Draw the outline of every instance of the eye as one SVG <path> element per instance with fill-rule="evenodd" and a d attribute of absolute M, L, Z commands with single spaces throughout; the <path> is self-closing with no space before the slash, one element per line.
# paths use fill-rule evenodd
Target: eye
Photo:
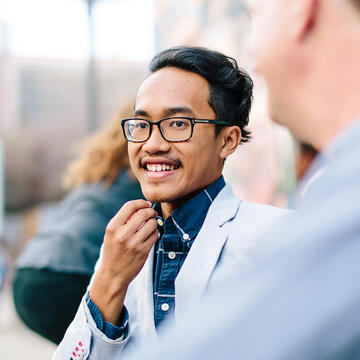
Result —
<path fill-rule="evenodd" d="M 176 129 L 185 129 L 188 125 L 188 121 L 184 119 L 173 119 L 170 123 L 170 127 Z"/>
<path fill-rule="evenodd" d="M 147 122 L 137 121 L 134 125 L 135 128 L 138 129 L 146 129 L 150 126 L 149 125 Z"/>

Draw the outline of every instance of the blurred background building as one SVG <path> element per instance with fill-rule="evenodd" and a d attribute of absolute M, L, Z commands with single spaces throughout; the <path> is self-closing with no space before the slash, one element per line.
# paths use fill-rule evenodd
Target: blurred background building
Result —
<path fill-rule="evenodd" d="M 3 252 L 10 254 L 12 265 L 17 255 L 36 228 L 42 204 L 58 200 L 63 196 L 61 177 L 68 162 L 74 155 L 74 145 L 91 132 L 106 123 L 114 112 L 134 97 L 137 88 L 146 75 L 146 65 L 155 53 L 167 47 L 178 45 L 200 45 L 221 51 L 237 59 L 239 66 L 251 71 L 251 61 L 248 55 L 246 40 L 250 25 L 248 16 L 241 0 L 1 0 L 0 5 L 0 236 Z M 247 200 L 284 206 L 295 184 L 294 169 L 294 152 L 292 140 L 286 131 L 272 124 L 267 117 L 264 92 L 261 80 L 256 79 L 255 101 L 250 122 L 253 138 L 252 142 L 241 147 L 226 163 L 225 174 L 239 196 Z M 37 354 L 37 360 L 45 355 Z"/>

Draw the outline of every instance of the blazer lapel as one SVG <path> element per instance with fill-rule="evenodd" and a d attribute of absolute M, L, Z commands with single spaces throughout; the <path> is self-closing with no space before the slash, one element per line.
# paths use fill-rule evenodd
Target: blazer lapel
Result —
<path fill-rule="evenodd" d="M 203 225 L 189 252 L 185 261 L 175 281 L 175 293 L 176 299 L 175 314 L 176 316 L 188 308 L 196 304 L 201 298 L 217 263 L 228 236 L 221 228 L 222 225 L 233 218 L 238 210 L 241 201 L 233 195 L 230 185 L 226 185 L 216 198 L 210 207 Z"/>
<path fill-rule="evenodd" d="M 154 246 L 149 254 L 148 258 L 139 274 L 135 279 L 136 294 L 137 302 L 137 324 L 140 337 L 152 335 L 156 337 L 156 330 L 154 320 L 153 286 L 153 272 L 154 250 Z"/>

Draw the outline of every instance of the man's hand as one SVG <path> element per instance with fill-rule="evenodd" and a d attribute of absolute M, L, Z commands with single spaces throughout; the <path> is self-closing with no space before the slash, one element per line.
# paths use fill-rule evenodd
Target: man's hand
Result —
<path fill-rule="evenodd" d="M 104 241 L 102 262 L 90 290 L 90 296 L 101 312 L 103 316 L 104 320 L 116 325 L 122 309 L 127 289 L 129 284 L 141 270 L 145 262 L 152 247 L 158 238 L 157 224 L 156 219 L 157 214 L 155 210 L 151 208 L 151 204 L 144 200 L 134 200 L 126 203 L 108 224 L 106 230 Z"/>

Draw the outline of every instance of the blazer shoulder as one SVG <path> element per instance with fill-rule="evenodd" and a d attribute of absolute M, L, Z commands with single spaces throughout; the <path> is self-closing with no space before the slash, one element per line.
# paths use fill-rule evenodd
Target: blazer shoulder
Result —
<path fill-rule="evenodd" d="M 235 222 L 239 220 L 243 222 L 247 221 L 256 225 L 260 222 L 267 223 L 272 223 L 293 212 L 292 210 L 285 209 L 272 206 L 243 201 L 234 194 L 230 185 L 228 183 L 220 192 L 209 209 L 207 216 L 207 220 L 211 223 L 215 223 L 220 226 L 222 226 L 230 221 L 231 222 Z"/>
<path fill-rule="evenodd" d="M 269 228 L 293 215 L 295 211 L 287 209 L 266 205 L 242 201 L 239 205 L 239 207 L 235 217 L 234 217 L 231 225 L 243 229 L 250 229 L 254 231 L 254 233 L 258 233 Z"/>
<path fill-rule="evenodd" d="M 241 202 L 234 218 L 222 226 L 222 231 L 227 235 L 227 241 L 223 257 L 227 259 L 231 259 L 237 264 L 251 263 L 255 253 L 269 241 L 273 236 L 274 232 L 283 222 L 286 223 L 288 218 L 294 213 L 294 211 L 267 205 L 245 202 Z"/>
<path fill-rule="evenodd" d="M 257 203 L 249 202 L 242 201 L 239 207 L 240 212 L 241 211 L 255 214 L 259 216 L 271 216 L 278 217 L 289 215 L 294 213 L 296 211 L 290 209 L 277 207 L 270 205 L 266 205 Z"/>

